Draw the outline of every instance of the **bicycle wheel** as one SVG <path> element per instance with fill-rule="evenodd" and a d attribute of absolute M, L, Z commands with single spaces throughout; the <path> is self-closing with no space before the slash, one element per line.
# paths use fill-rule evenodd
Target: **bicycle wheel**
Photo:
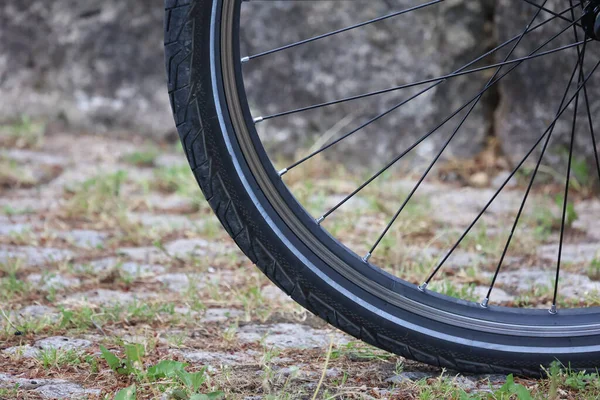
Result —
<path fill-rule="evenodd" d="M 268 57 L 280 56 L 278 63 L 289 61 L 293 52 L 335 37 L 339 46 L 353 47 L 352 41 L 343 36 L 391 21 L 409 28 L 426 22 L 426 30 L 448 29 L 417 15 L 444 5 L 444 1 L 387 1 L 384 8 L 366 2 L 371 18 L 330 29 L 322 25 L 322 33 L 249 55 L 241 53 L 243 18 L 253 18 L 259 8 L 274 7 L 275 2 L 231 0 L 166 0 L 165 45 L 170 97 L 177 126 L 189 163 L 208 202 L 237 245 L 273 282 L 305 308 L 354 337 L 407 358 L 442 367 L 480 373 L 540 374 L 540 368 L 557 359 L 573 368 L 592 368 L 600 365 L 600 308 L 561 306 L 559 291 L 561 251 L 569 235 L 569 192 L 576 131 L 589 124 L 595 154 L 594 120 L 587 89 L 600 62 L 592 56 L 597 45 L 595 29 L 598 1 L 571 1 L 570 5 L 563 2 L 518 0 L 498 3 L 495 7 L 520 6 L 528 16 L 520 30 L 501 44 L 476 55 L 465 65 L 434 75 L 404 78 L 391 87 L 322 101 L 268 115 L 251 112 L 249 97 L 266 88 L 244 83 L 253 62 L 261 69 L 269 67 Z M 402 213 L 431 170 L 438 167 L 453 139 L 464 132 L 474 109 L 502 79 L 510 79 L 529 63 L 558 55 L 573 61 L 569 80 L 547 82 L 560 92 L 551 119 L 543 123 L 547 126 L 513 163 L 513 170 L 481 203 L 481 210 L 464 222 L 464 229 L 438 250 L 442 257 L 428 270 L 424 270 L 418 284 L 378 266 L 377 252 L 383 247 Z M 462 90 L 470 87 L 476 73 L 483 72 L 484 82 L 469 96 L 470 100 L 455 108 L 451 101 L 433 111 L 438 121 L 418 135 L 411 144 L 387 162 L 373 156 L 376 172 L 364 178 L 357 172 L 357 185 L 349 188 L 323 213 L 315 215 L 290 185 L 291 171 L 312 162 L 367 126 L 406 106 L 423 94 L 436 96 L 441 88 L 460 78 Z M 555 281 L 540 308 L 495 305 L 493 288 L 508 259 L 506 255 L 527 200 L 537 186 L 533 184 L 553 132 L 566 120 L 568 128 L 567 172 L 562 175 L 558 221 L 549 235 L 558 245 L 558 254 L 550 265 Z M 353 199 L 430 136 L 437 134 L 448 119 L 456 122 L 446 133 L 411 186 L 405 200 L 398 199 L 384 220 L 372 223 L 378 230 L 366 252 L 359 254 L 325 223 L 344 205 L 351 208 Z M 275 153 L 267 150 L 258 131 L 265 121 L 293 117 L 302 123 L 303 112 L 372 99 L 385 93 L 397 94 L 405 89 L 412 92 L 347 133 L 317 143 L 309 153 L 281 167 Z M 501 257 L 489 268 L 489 288 L 478 302 L 431 289 L 444 283 L 446 262 L 474 226 L 485 219 L 510 227 L 499 248 Z M 510 220 L 486 212 L 517 175 L 523 182 Z M 327 54 L 305 58 L 303 67 L 334 61 Z M 532 50 L 523 53 L 523 45 L 534 33 L 544 32 Z M 408 117 L 424 112 L 423 107 L 411 107 Z M 518 170 L 525 165 L 531 166 L 521 175 Z M 448 34 L 446 41 L 462 39 Z M 358 87 L 345 81 L 349 90 Z M 284 95 L 294 100 L 294 91 Z"/>

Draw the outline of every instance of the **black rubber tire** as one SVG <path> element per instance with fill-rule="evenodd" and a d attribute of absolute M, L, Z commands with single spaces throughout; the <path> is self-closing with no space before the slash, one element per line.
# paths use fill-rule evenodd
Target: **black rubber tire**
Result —
<path fill-rule="evenodd" d="M 481 332 L 466 326 L 449 325 L 430 320 L 390 304 L 364 291 L 353 282 L 343 277 L 316 256 L 293 235 L 270 205 L 254 179 L 231 129 L 228 115 L 219 111 L 223 95 L 211 55 L 211 43 L 214 25 L 213 15 L 217 15 L 222 0 L 166 0 L 165 45 L 169 93 L 177 128 L 190 165 L 205 196 L 224 227 L 240 248 L 274 283 L 300 304 L 332 325 L 363 341 L 407 358 L 450 369 L 476 373 L 512 373 L 522 375 L 539 375 L 542 365 L 546 366 L 556 359 L 577 369 L 592 368 L 600 365 L 599 335 L 539 338 Z"/>

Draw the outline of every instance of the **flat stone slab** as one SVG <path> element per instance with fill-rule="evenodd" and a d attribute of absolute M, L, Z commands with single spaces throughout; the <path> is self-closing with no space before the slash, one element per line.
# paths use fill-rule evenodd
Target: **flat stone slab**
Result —
<path fill-rule="evenodd" d="M 512 289 L 518 292 L 528 292 L 534 287 L 542 287 L 540 286 L 550 287 L 555 276 L 553 271 L 532 269 L 520 269 L 522 270 L 505 271 L 501 271 L 498 276 L 496 282 L 497 285 L 505 289 Z"/>
<path fill-rule="evenodd" d="M 135 262 L 125 262 L 119 266 L 120 270 L 132 276 L 137 277 L 154 276 L 154 275 L 163 273 L 167 270 L 165 267 L 158 265 L 137 263 Z"/>
<path fill-rule="evenodd" d="M 85 264 L 79 264 L 74 267 L 77 272 L 84 273 L 102 274 L 107 273 L 115 269 L 119 269 L 124 272 L 132 276 L 137 277 L 152 276 L 156 274 L 160 274 L 165 272 L 166 268 L 160 265 L 148 264 L 137 262 L 123 262 L 114 256 L 106 258 L 95 260 Z"/>
<path fill-rule="evenodd" d="M 119 255 L 125 256 L 132 260 L 144 263 L 153 264 L 159 264 L 168 263 L 173 260 L 163 252 L 155 247 L 123 247 L 125 248 L 120 248 L 115 252 Z"/>
<path fill-rule="evenodd" d="M 161 167 L 175 167 L 187 165 L 188 164 L 182 163 L 182 157 L 178 154 L 173 154 L 165 153 L 159 155 L 155 160 L 155 165 Z"/>
<path fill-rule="evenodd" d="M 12 149 L 1 153 L 5 156 L 13 160 L 23 163 L 32 163 L 35 165 L 55 165 L 62 166 L 67 164 L 68 160 L 66 157 L 58 155 L 41 152 L 22 149 Z"/>
<path fill-rule="evenodd" d="M 26 345 L 9 347 L 3 350 L 4 353 L 15 356 L 27 358 L 33 358 L 38 357 L 40 353 L 40 349 L 27 344 Z"/>
<path fill-rule="evenodd" d="M 509 294 L 501 288 L 494 287 L 490 298 L 490 302 L 495 304 L 500 303 L 506 303 L 514 301 L 515 297 Z M 473 291 L 473 295 L 479 300 L 477 301 L 482 301 L 487 295 L 489 287 L 485 286 L 476 286 Z"/>
<path fill-rule="evenodd" d="M 16 387 L 22 390 L 31 391 L 37 394 L 43 398 L 54 399 L 86 399 L 90 396 L 100 396 L 101 389 L 87 389 L 75 383 L 60 379 L 31 379 L 19 377 L 15 377 L 7 374 L 0 373 L 0 388 L 8 389 Z"/>
<path fill-rule="evenodd" d="M 192 199 L 175 194 L 169 195 L 163 195 L 152 193 L 152 194 L 144 196 L 143 201 L 154 211 L 164 211 L 184 213 L 193 212 L 197 210 L 197 202 Z"/>
<path fill-rule="evenodd" d="M 198 257 L 206 255 L 209 249 L 213 250 L 216 246 L 211 246 L 211 243 L 205 240 L 201 239 L 181 239 L 166 244 L 165 248 L 170 255 L 180 258 Z"/>
<path fill-rule="evenodd" d="M 34 265 L 42 265 L 48 263 L 66 261 L 73 258 L 74 254 L 69 250 L 49 248 L 44 248 L 28 246 L 16 246 L 12 247 L 4 246 L 0 246 L 0 263 L 6 263 L 15 260 L 19 260 L 31 266 Z"/>
<path fill-rule="evenodd" d="M 494 390 L 506 382 L 506 376 L 502 375 L 457 375 L 451 378 L 450 379 L 454 385 L 468 392 L 489 390 L 490 384 Z M 404 385 L 409 384 L 412 382 L 438 377 L 440 375 L 432 372 L 412 371 L 404 371 L 387 379 L 384 381 L 398 385 Z"/>
<path fill-rule="evenodd" d="M 43 379 L 31 379 L 16 377 L 6 374 L 0 372 L 0 388 L 12 388 L 18 385 L 20 389 L 29 390 L 34 389 L 46 384 L 53 380 Z"/>
<path fill-rule="evenodd" d="M 477 253 L 460 250 L 455 250 L 444 263 L 445 267 L 456 269 L 479 266 L 487 262 L 486 257 Z M 409 246 L 404 250 L 405 258 L 411 260 L 418 261 L 423 263 L 436 264 L 442 260 L 448 249 L 441 250 L 436 248 L 430 247 L 423 248 L 415 246 Z"/>
<path fill-rule="evenodd" d="M 384 380 L 387 382 L 395 384 L 406 384 L 406 383 L 420 380 L 434 377 L 436 375 L 430 372 L 410 371 L 405 371 Z"/>
<path fill-rule="evenodd" d="M 588 295 L 594 293 L 592 294 L 600 295 L 600 282 L 591 280 L 588 276 L 570 273 L 561 273 L 559 284 L 559 295 L 568 298 L 574 298 L 582 300 Z"/>
<path fill-rule="evenodd" d="M 51 274 L 47 275 L 39 274 L 32 274 L 27 277 L 28 281 L 36 286 L 41 289 L 47 291 L 55 289 L 61 289 L 75 287 L 79 286 L 81 282 L 79 278 L 68 277 L 58 274 Z"/>
<path fill-rule="evenodd" d="M 72 338 L 61 336 L 54 337 L 50 337 L 36 341 L 35 346 L 43 350 L 53 349 L 70 350 L 78 350 L 86 348 L 92 345 L 91 341 L 83 339 Z"/>
<path fill-rule="evenodd" d="M 4 350 L 5 354 L 18 355 L 27 358 L 34 358 L 40 355 L 41 351 L 54 349 L 59 350 L 82 350 L 92 345 L 91 340 L 72 338 L 60 336 L 50 337 L 36 341 L 33 346 L 28 344 L 18 346 L 10 347 Z"/>
<path fill-rule="evenodd" d="M 32 320 L 47 320 L 51 322 L 59 321 L 60 316 L 55 308 L 50 307 L 41 305 L 31 305 L 23 308 L 17 311 L 16 314 L 19 319 L 27 321 Z"/>
<path fill-rule="evenodd" d="M 37 191 L 32 191 L 28 189 L 27 190 L 15 191 L 10 198 L 6 198 L 0 197 L 0 208 L 5 208 L 17 213 L 30 214 L 56 208 L 59 203 L 59 199 L 49 196 L 45 196 Z"/>
<path fill-rule="evenodd" d="M 261 289 L 261 294 L 263 298 L 272 302 L 281 303 L 291 303 L 295 304 L 295 302 L 284 292 L 279 288 L 273 284 L 271 284 Z"/>
<path fill-rule="evenodd" d="M 588 263 L 595 260 L 600 260 L 600 245 L 597 243 L 579 243 L 575 244 L 563 243 L 561 258 L 562 262 L 571 263 Z M 537 253 L 539 258 L 546 260 L 556 262 L 558 254 L 558 241 L 556 244 L 544 245 L 539 247 Z"/>
<path fill-rule="evenodd" d="M 431 206 L 432 215 L 436 220 L 456 226 L 464 226 L 470 224 L 481 211 L 493 196 L 496 190 L 491 189 L 478 189 L 469 187 L 458 189 L 455 188 L 440 192 L 429 198 Z M 503 221 L 496 216 L 513 213 L 518 210 L 521 200 L 518 194 L 510 191 L 503 191 L 501 195 L 494 201 L 486 211 L 486 215 L 495 217 L 488 220 L 492 224 L 497 224 Z"/>
<path fill-rule="evenodd" d="M 137 222 L 147 227 L 159 230 L 170 230 L 183 229 L 198 230 L 204 225 L 204 221 L 193 220 L 188 217 L 183 215 L 167 214 L 136 213 L 129 213 L 128 216 L 132 221 Z"/>
<path fill-rule="evenodd" d="M 554 284 L 555 275 L 555 271 L 530 269 L 520 269 L 522 270 L 507 271 L 501 272 L 498 276 L 496 283 L 500 286 L 507 290 L 513 289 L 517 292 L 529 292 L 535 288 L 543 288 L 552 289 Z M 581 298 L 586 295 L 595 292 L 600 293 L 600 282 L 592 281 L 588 276 L 566 272 L 561 272 L 559 284 L 559 295 L 568 298 Z"/>
<path fill-rule="evenodd" d="M 0 217 L 0 236 L 9 236 L 21 234 L 32 230 L 32 225 L 28 223 L 11 223 L 10 220 Z"/>
<path fill-rule="evenodd" d="M 242 318 L 246 314 L 241 310 L 225 308 L 213 308 L 207 309 L 200 322 L 208 323 L 221 322 L 229 321 L 227 320 Z"/>
<path fill-rule="evenodd" d="M 247 325 L 240 328 L 237 335 L 238 339 L 242 342 L 250 343 L 263 341 L 268 346 L 272 346 L 280 348 L 323 348 L 328 346 L 333 339 L 334 344 L 341 345 L 349 343 L 349 337 L 345 335 L 335 331 L 314 329 L 306 325 L 285 323 L 270 325 Z"/>
<path fill-rule="evenodd" d="M 167 288 L 172 291 L 176 292 L 180 292 L 188 290 L 192 286 L 196 289 L 200 289 L 206 286 L 205 282 L 207 278 L 204 274 L 200 274 L 172 273 L 169 274 L 159 275 L 153 279 L 163 284 Z"/>
<path fill-rule="evenodd" d="M 153 278 L 154 280 L 163 284 L 170 290 L 175 292 L 179 292 L 187 290 L 192 286 L 197 290 L 204 288 L 209 284 L 213 285 L 217 285 L 224 283 L 232 285 L 241 278 L 235 271 L 225 270 L 213 270 L 211 274 L 185 273 L 171 273 L 158 275 Z"/>
<path fill-rule="evenodd" d="M 156 295 L 152 293 L 139 293 L 125 292 L 103 289 L 98 289 L 80 293 L 76 293 L 65 298 L 61 303 L 66 304 L 81 304 L 106 305 L 125 304 L 140 300 L 152 298 L 156 297 Z"/>
<path fill-rule="evenodd" d="M 48 383 L 33 390 L 34 392 L 38 393 L 41 397 L 51 399 L 87 399 L 91 396 L 99 396 L 102 390 L 98 389 L 87 389 L 77 384 L 71 382 L 55 380 L 57 381 Z"/>
<path fill-rule="evenodd" d="M 90 249 L 102 248 L 108 236 L 106 233 L 90 230 L 76 230 L 78 229 L 67 232 L 60 232 L 58 236 L 70 242 L 74 245 L 78 247 Z"/>
<path fill-rule="evenodd" d="M 201 351 L 189 351 L 176 351 L 187 361 L 193 363 L 197 363 L 214 367 L 216 366 L 229 365 L 252 364 L 257 363 L 256 352 L 239 352 L 233 353 Z"/>
<path fill-rule="evenodd" d="M 324 210 L 328 210 L 333 208 L 343 201 L 347 196 L 347 194 L 338 194 L 334 195 L 330 195 L 323 198 L 322 199 L 316 196 L 312 196 L 309 201 L 312 204 L 318 203 L 320 208 Z M 358 196 L 354 196 L 348 200 L 340 207 L 340 211 L 354 211 L 363 209 L 367 209 L 371 207 L 371 203 L 366 199 L 362 197 Z"/>

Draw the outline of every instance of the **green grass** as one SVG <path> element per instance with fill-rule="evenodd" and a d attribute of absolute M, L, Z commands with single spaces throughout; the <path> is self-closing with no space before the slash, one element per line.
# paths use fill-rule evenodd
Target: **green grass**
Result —
<path fill-rule="evenodd" d="M 5 157 L 0 154 L 0 188 L 28 188 L 34 186 L 38 183 L 37 179 L 33 176 L 31 170 L 25 168 L 15 161 Z"/>
<path fill-rule="evenodd" d="M 92 219 L 103 214 L 122 213 L 126 210 L 125 198 L 123 192 L 123 187 L 127 180 L 127 174 L 124 170 L 112 174 L 100 175 L 94 178 L 89 179 L 73 188 L 68 189 L 70 196 L 66 209 L 68 216 Z"/>
<path fill-rule="evenodd" d="M 0 126 L 0 144 L 4 147 L 31 148 L 38 148 L 42 146 L 46 128 L 44 124 L 34 122 L 31 118 L 24 116 L 13 124 Z"/>
<path fill-rule="evenodd" d="M 137 151 L 127 154 L 122 157 L 123 161 L 129 164 L 140 167 L 155 167 L 155 162 L 160 153 L 158 149 L 154 147 L 150 147 L 144 150 Z"/>
<path fill-rule="evenodd" d="M 591 260 L 587 268 L 587 274 L 589 278 L 595 280 L 599 280 L 600 278 L 600 259 L 596 258 L 592 259 L 594 260 Z"/>
<path fill-rule="evenodd" d="M 21 279 L 20 272 L 23 267 L 22 262 L 16 259 L 0 265 L 0 304 L 8 304 L 16 301 L 30 293 L 33 289 L 31 284 Z"/>
<path fill-rule="evenodd" d="M 6 205 L 2 207 L 2 213 L 5 215 L 10 217 L 13 216 L 32 214 L 35 213 L 33 209 L 29 207 L 21 208 L 16 208 L 12 206 Z"/>
<path fill-rule="evenodd" d="M 154 229 L 148 228 L 130 218 L 128 213 L 132 205 L 129 201 L 129 193 L 125 191 L 126 184 L 131 184 L 125 171 L 120 171 L 111 174 L 99 175 L 73 187 L 66 189 L 67 200 L 63 207 L 64 218 L 96 223 L 95 228 L 116 230 L 117 235 L 113 238 L 113 242 L 139 245 L 151 243 L 160 237 L 160 232 Z"/>
<path fill-rule="evenodd" d="M 452 297 L 464 300 L 476 302 L 481 300 L 474 295 L 475 284 L 467 284 L 463 285 L 454 283 L 448 280 L 443 281 L 438 281 L 432 282 L 429 286 L 429 290 L 435 291 L 442 294 Z"/>
<path fill-rule="evenodd" d="M 37 358 L 44 369 L 58 368 L 62 367 L 66 365 L 78 365 L 83 362 L 82 357 L 82 352 L 70 349 L 66 350 L 52 348 L 48 349 L 41 350 Z"/>
<path fill-rule="evenodd" d="M 187 164 L 177 165 L 178 166 L 161 167 L 154 169 L 154 179 L 149 183 L 149 187 L 160 192 L 172 194 L 176 194 L 191 200 L 193 203 L 196 211 L 209 212 L 210 208 L 203 196 L 194 177 L 192 172 Z"/>

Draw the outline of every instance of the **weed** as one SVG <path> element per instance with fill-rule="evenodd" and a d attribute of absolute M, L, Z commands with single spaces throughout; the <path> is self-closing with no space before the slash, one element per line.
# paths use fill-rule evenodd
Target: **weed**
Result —
<path fill-rule="evenodd" d="M 459 285 L 447 280 L 442 281 L 437 281 L 433 282 L 430 286 L 430 290 L 435 291 L 448 296 L 456 298 L 475 302 L 479 300 L 474 293 L 475 285 L 472 283 L 465 285 Z"/>
<path fill-rule="evenodd" d="M 158 156 L 159 152 L 156 148 L 152 147 L 141 151 L 137 151 L 124 155 L 122 159 L 127 163 L 140 167 L 153 167 Z"/>
<path fill-rule="evenodd" d="M 34 122 L 31 118 L 24 116 L 18 121 L 11 125 L 0 126 L 0 144 L 4 147 L 31 148 L 39 148 L 43 143 L 46 128 L 44 124 Z"/>
<path fill-rule="evenodd" d="M 600 279 L 600 259 L 594 258 L 590 263 L 587 269 L 587 274 L 591 279 L 598 280 Z"/>
<path fill-rule="evenodd" d="M 69 217 L 94 219 L 102 215 L 122 215 L 126 209 L 126 206 L 123 194 L 123 187 L 127 179 L 127 172 L 120 171 L 113 174 L 103 175 L 87 180 L 77 187 L 71 190 L 71 196 L 67 203 L 66 212 Z"/>
<path fill-rule="evenodd" d="M 206 367 L 194 372 L 186 371 L 187 364 L 171 360 L 163 360 L 147 368 L 144 367 L 143 359 L 145 355 L 144 347 L 138 343 L 124 346 L 124 358 L 121 358 L 103 346 L 100 347 L 102 357 L 113 371 L 120 375 L 131 375 L 137 383 L 150 382 L 156 382 L 158 388 L 172 398 L 190 400 L 210 400 L 222 398 L 223 393 L 219 391 L 206 392 L 202 389 L 209 389 L 208 378 Z M 124 399 L 135 398 L 137 387 L 135 384 L 120 391 L 117 395 Z"/>
<path fill-rule="evenodd" d="M 565 213 L 565 227 L 571 227 L 574 221 L 578 220 L 578 215 L 572 202 L 568 202 L 566 206 Z M 555 204 L 563 210 L 564 197 L 563 195 L 557 195 L 555 199 Z M 557 224 L 559 227 L 562 222 L 562 217 Z"/>
<path fill-rule="evenodd" d="M 32 170 L 25 168 L 15 161 L 4 157 L 0 156 L 0 187 L 9 188 L 28 188 L 32 187 L 38 183 L 38 179 L 33 176 Z"/>
<path fill-rule="evenodd" d="M 44 369 L 59 368 L 66 365 L 77 365 L 82 363 L 82 357 L 81 353 L 73 349 L 65 350 L 53 348 L 41 350 L 37 357 L 41 364 Z"/>
<path fill-rule="evenodd" d="M 25 296 L 33 289 L 31 284 L 20 279 L 19 273 L 22 267 L 22 261 L 17 259 L 0 265 L 0 303 L 7 304 L 12 301 L 14 302 Z"/>

